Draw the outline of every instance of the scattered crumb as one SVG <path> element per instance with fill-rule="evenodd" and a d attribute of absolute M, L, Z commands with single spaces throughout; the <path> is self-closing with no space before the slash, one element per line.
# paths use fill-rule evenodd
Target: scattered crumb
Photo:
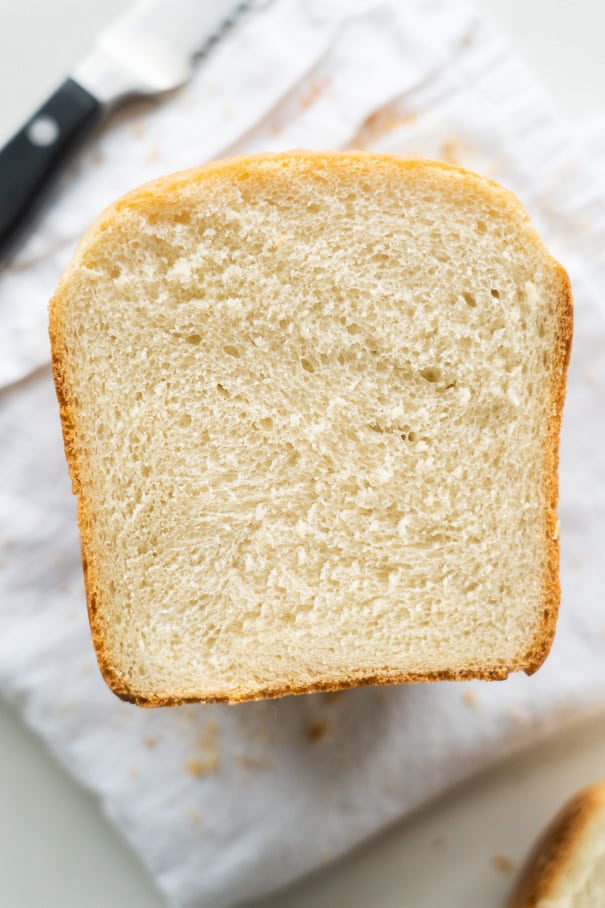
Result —
<path fill-rule="evenodd" d="M 187 815 L 189 819 L 192 826 L 201 827 L 204 825 L 202 816 L 199 811 L 194 809 L 187 810 Z"/>
<path fill-rule="evenodd" d="M 503 854 L 494 854 L 491 858 L 491 862 L 495 869 L 500 872 L 506 874 L 510 874 L 515 868 L 514 862 L 507 856 Z"/>
<path fill-rule="evenodd" d="M 141 139 L 145 134 L 146 129 L 144 123 L 137 123 L 131 128 L 131 133 L 135 139 Z"/>
<path fill-rule="evenodd" d="M 474 45 L 475 41 L 474 37 L 472 34 L 468 34 L 466 35 L 465 35 L 462 42 L 465 47 L 469 47 Z"/>
<path fill-rule="evenodd" d="M 147 150 L 145 157 L 145 161 L 148 163 L 153 163 L 159 160 L 160 156 L 157 148 L 151 147 Z"/>
<path fill-rule="evenodd" d="M 312 743 L 316 743 L 323 739 L 328 731 L 329 727 L 325 721 L 321 720 L 309 720 L 306 725 L 306 738 Z"/>
<path fill-rule="evenodd" d="M 219 757 L 216 746 L 217 724 L 215 721 L 209 721 L 202 728 L 197 741 L 197 746 L 202 752 L 202 756 L 189 759 L 186 764 L 187 771 L 194 777 L 200 777 L 212 774 L 217 771 L 219 763 Z"/>
<path fill-rule="evenodd" d="M 14 544 L 14 540 L 9 536 L 5 536 L 3 542 L 4 547 L 7 548 L 11 548 Z"/>
<path fill-rule="evenodd" d="M 457 139 L 445 140 L 441 145 L 439 153 L 441 160 L 454 165 L 462 165 L 470 159 L 474 157 L 476 153 L 473 147 Z"/>
<path fill-rule="evenodd" d="M 476 711 L 480 708 L 480 705 L 476 693 L 473 689 L 466 689 L 463 694 L 463 699 L 466 705 L 472 709 Z"/>
<path fill-rule="evenodd" d="M 280 135 L 282 131 L 281 127 L 277 125 L 273 125 L 270 130 L 273 137 L 276 137 Z"/>
<path fill-rule="evenodd" d="M 594 374 L 591 371 L 587 370 L 583 372 L 582 378 L 585 384 L 589 385 L 593 385 L 595 382 Z"/>
<path fill-rule="evenodd" d="M 431 843 L 433 847 L 440 848 L 444 848 L 447 844 L 447 837 L 443 834 L 439 834 L 434 836 Z"/>
<path fill-rule="evenodd" d="M 321 80 L 316 80 L 312 82 L 303 98 L 301 99 L 300 104 L 301 109 L 306 110 L 315 103 L 322 93 L 329 85 L 332 80 L 328 77 Z"/>
<path fill-rule="evenodd" d="M 57 591 L 60 592 L 66 592 L 69 590 L 69 586 L 65 581 L 57 586 Z"/>
<path fill-rule="evenodd" d="M 133 779 L 138 779 L 140 776 L 140 772 L 138 768 L 133 766 L 128 768 L 128 773 L 129 777 Z"/>
<path fill-rule="evenodd" d="M 201 748 L 208 749 L 213 749 L 216 747 L 217 725 L 216 721 L 208 721 L 205 725 L 200 736 L 199 743 Z"/>
<path fill-rule="evenodd" d="M 188 760 L 185 766 L 188 773 L 194 777 L 199 778 L 208 775 L 214 774 L 218 768 L 218 758 L 216 754 L 213 754 L 204 759 L 192 759 Z"/>
<path fill-rule="evenodd" d="M 460 163 L 460 155 L 459 157 L 460 146 L 459 142 L 455 140 L 449 140 L 442 143 L 440 147 L 440 156 L 443 161 L 456 165 Z"/>
<path fill-rule="evenodd" d="M 156 737 L 149 736 L 144 738 L 144 744 L 147 748 L 152 749 L 156 747 L 160 738 Z"/>
<path fill-rule="evenodd" d="M 417 116 L 416 112 L 400 113 L 390 108 L 383 108 L 370 114 L 363 123 L 355 139 L 356 147 L 362 150 L 368 147 L 369 144 L 394 130 L 399 127 L 404 126 L 411 125 L 417 120 Z"/>
<path fill-rule="evenodd" d="M 525 725 L 527 722 L 527 716 L 514 706 L 510 706 L 505 710 L 505 714 L 517 725 Z"/>
<path fill-rule="evenodd" d="M 105 162 L 105 158 L 102 152 L 99 148 L 95 148 L 92 152 L 90 160 L 94 166 L 100 166 Z"/>
<path fill-rule="evenodd" d="M 270 768 L 269 762 L 263 759 L 250 756 L 243 754 L 236 754 L 234 757 L 234 761 L 245 768 L 256 771 Z"/>
<path fill-rule="evenodd" d="M 375 134 L 377 129 L 383 118 L 383 114 L 381 110 L 375 111 L 368 116 L 362 125 L 361 129 L 371 134 Z"/>

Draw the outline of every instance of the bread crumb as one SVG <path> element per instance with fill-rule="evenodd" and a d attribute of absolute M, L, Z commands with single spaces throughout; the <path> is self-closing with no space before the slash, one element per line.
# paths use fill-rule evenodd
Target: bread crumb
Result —
<path fill-rule="evenodd" d="M 463 699 L 466 705 L 475 711 L 477 711 L 480 707 L 479 701 L 476 692 L 472 689 L 466 689 L 463 694 Z"/>
<path fill-rule="evenodd" d="M 306 725 L 306 736 L 309 742 L 313 743 L 317 743 L 324 738 L 329 729 L 328 723 L 322 720 L 309 720 Z"/>
<path fill-rule="evenodd" d="M 145 158 L 146 163 L 153 163 L 159 160 L 160 157 L 159 152 L 156 147 L 150 147 L 147 151 Z"/>
<path fill-rule="evenodd" d="M 187 810 L 187 815 L 189 819 L 192 826 L 201 827 L 204 825 L 202 816 L 199 811 L 194 809 Z"/>
<path fill-rule="evenodd" d="M 316 80 L 311 83 L 308 90 L 301 100 L 300 105 L 301 109 L 305 110 L 315 103 L 322 93 L 329 85 L 332 80 L 328 77 L 320 80 Z"/>
<path fill-rule="evenodd" d="M 356 149 L 364 150 L 375 141 L 399 127 L 413 124 L 417 119 L 417 112 L 399 113 L 390 108 L 384 108 L 369 115 L 362 125 L 354 140 Z"/>
<path fill-rule="evenodd" d="M 185 767 L 188 773 L 194 777 L 199 778 L 208 775 L 214 774 L 218 768 L 218 758 L 216 754 L 213 754 L 204 759 L 192 759 L 188 760 Z"/>
<path fill-rule="evenodd" d="M 3 540 L 3 546 L 6 548 L 11 548 L 14 544 L 14 540 L 9 536 L 5 536 Z"/>
<path fill-rule="evenodd" d="M 105 158 L 103 152 L 99 148 L 95 148 L 92 153 L 90 158 L 91 162 L 94 166 L 100 166 L 105 162 Z"/>
<path fill-rule="evenodd" d="M 247 769 L 258 771 L 270 768 L 270 763 L 263 759 L 254 757 L 244 754 L 235 754 L 234 757 L 235 762 Z"/>
<path fill-rule="evenodd" d="M 200 777 L 212 774 L 217 771 L 219 764 L 219 756 L 216 747 L 217 723 L 214 721 L 209 721 L 203 727 L 197 741 L 197 745 L 203 752 L 202 757 L 193 757 L 186 762 L 186 769 L 193 777 Z"/>
<path fill-rule="evenodd" d="M 69 590 L 69 586 L 65 581 L 57 586 L 57 592 L 66 592 Z"/>
<path fill-rule="evenodd" d="M 324 703 L 329 705 L 333 705 L 339 701 L 344 696 L 344 691 L 340 690 L 330 691 L 324 692 L 321 696 Z"/>
<path fill-rule="evenodd" d="M 153 737 L 149 736 L 144 738 L 144 743 L 147 748 L 151 749 L 155 748 L 159 740 L 159 737 Z"/>
<path fill-rule="evenodd" d="M 217 723 L 212 720 L 205 724 L 199 739 L 199 744 L 202 749 L 213 749 L 216 747 L 217 727 Z"/>
<path fill-rule="evenodd" d="M 136 123 L 131 129 L 131 133 L 133 137 L 137 139 L 141 139 L 145 134 L 146 129 L 144 123 Z"/>
<path fill-rule="evenodd" d="M 590 370 L 585 370 L 582 376 L 583 382 L 588 385 L 593 385 L 595 382 L 594 374 Z"/>
<path fill-rule="evenodd" d="M 461 165 L 468 163 L 469 159 L 475 157 L 475 149 L 471 146 L 457 139 L 451 139 L 443 142 L 440 147 L 440 154 L 441 160 L 454 165 Z"/>
<path fill-rule="evenodd" d="M 442 143 L 440 149 L 440 156 L 443 161 L 456 165 L 460 164 L 460 143 L 456 140 L 449 140 Z"/>
<path fill-rule="evenodd" d="M 505 710 L 505 714 L 517 725 L 525 725 L 527 722 L 527 716 L 514 706 L 510 706 Z"/>
<path fill-rule="evenodd" d="M 140 776 L 140 772 L 138 768 L 133 766 L 132 766 L 128 768 L 128 774 L 130 778 L 134 779 L 138 779 Z"/>
<path fill-rule="evenodd" d="M 497 853 L 492 856 L 491 862 L 495 869 L 500 872 L 506 874 L 510 874 L 515 868 L 514 862 L 506 855 Z"/>

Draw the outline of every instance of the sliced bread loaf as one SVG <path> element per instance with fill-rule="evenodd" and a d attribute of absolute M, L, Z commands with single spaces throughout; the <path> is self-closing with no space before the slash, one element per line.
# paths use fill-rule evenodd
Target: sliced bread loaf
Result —
<path fill-rule="evenodd" d="M 515 197 L 489 180 L 441 164 L 362 154 L 302 152 L 235 159 L 162 179 L 138 189 L 109 208 L 86 234 L 51 303 L 50 334 L 66 451 L 76 492 L 92 634 L 105 679 L 119 696 L 150 706 L 198 700 L 239 700 L 355 685 L 437 679 L 502 678 L 515 669 L 533 672 L 547 656 L 558 608 L 557 449 L 572 326 L 571 294 L 566 273 L 550 256 Z"/>

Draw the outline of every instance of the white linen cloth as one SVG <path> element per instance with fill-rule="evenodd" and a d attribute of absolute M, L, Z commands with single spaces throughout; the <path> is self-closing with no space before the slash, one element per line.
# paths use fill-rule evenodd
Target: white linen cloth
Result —
<path fill-rule="evenodd" d="M 605 191 L 587 156 L 570 142 L 553 109 L 522 67 L 470 9 L 447 0 L 328 0 L 273 0 L 250 15 L 217 46 L 185 89 L 115 116 L 66 177 L 58 197 L 0 281 L 0 688 L 73 776 L 97 794 L 108 817 L 143 860 L 170 905 L 221 908 L 280 886 L 333 858 L 487 764 L 582 714 L 605 709 L 605 561 L 601 552 L 605 531 L 605 318 L 601 289 L 605 283 Z M 555 643 L 545 666 L 534 677 L 514 676 L 501 683 L 449 683 L 366 689 L 226 707 L 198 705 L 149 712 L 120 702 L 107 690 L 97 670 L 86 619 L 76 525 L 49 368 L 46 316 L 47 300 L 83 229 L 114 196 L 154 176 L 228 154 L 299 147 L 364 148 L 453 160 L 499 180 L 519 194 L 553 251 L 570 271 L 576 299 L 576 328 L 561 451 L 562 606 Z"/>

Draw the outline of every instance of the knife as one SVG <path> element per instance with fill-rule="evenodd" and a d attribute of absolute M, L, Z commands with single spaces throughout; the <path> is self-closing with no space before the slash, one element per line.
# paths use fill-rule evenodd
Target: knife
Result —
<path fill-rule="evenodd" d="M 178 87 L 190 78 L 196 57 L 201 56 L 252 3 L 239 0 L 140 0 L 99 36 L 92 51 L 0 151 L 0 258 L 5 257 L 38 207 L 46 192 L 86 137 L 112 108 L 131 98 L 158 94 Z"/>

